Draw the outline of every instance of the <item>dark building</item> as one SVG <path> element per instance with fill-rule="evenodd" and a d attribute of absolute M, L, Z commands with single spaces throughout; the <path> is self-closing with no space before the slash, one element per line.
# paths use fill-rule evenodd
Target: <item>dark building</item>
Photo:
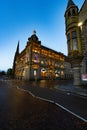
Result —
<path fill-rule="evenodd" d="M 70 60 L 73 69 L 74 79 L 74 85 L 80 85 L 81 83 L 81 79 L 83 74 L 87 74 L 87 0 L 85 0 L 80 10 L 79 9 L 77 5 L 72 1 L 74 0 L 68 0 L 67 8 L 66 9 L 65 14 L 65 18 L 66 34 L 67 40 L 68 54 L 69 62 Z"/>

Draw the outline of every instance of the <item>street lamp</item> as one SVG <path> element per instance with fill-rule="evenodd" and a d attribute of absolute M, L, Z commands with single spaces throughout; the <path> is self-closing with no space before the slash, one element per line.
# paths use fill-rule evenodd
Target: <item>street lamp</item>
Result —
<path fill-rule="evenodd" d="M 78 25 L 80 28 L 82 26 L 82 22 L 79 22 Z"/>
<path fill-rule="evenodd" d="M 82 31 L 82 22 L 79 22 L 78 25 L 78 27 L 80 27 Z"/>

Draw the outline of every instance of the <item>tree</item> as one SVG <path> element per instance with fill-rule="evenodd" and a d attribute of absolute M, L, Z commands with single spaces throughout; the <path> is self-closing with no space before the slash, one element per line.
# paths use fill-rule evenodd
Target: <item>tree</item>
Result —
<path fill-rule="evenodd" d="M 12 77 L 13 75 L 13 71 L 10 67 L 7 71 L 7 76 Z"/>
<path fill-rule="evenodd" d="M 5 71 L 0 71 L 0 75 L 2 76 L 7 74 L 6 73 Z"/>

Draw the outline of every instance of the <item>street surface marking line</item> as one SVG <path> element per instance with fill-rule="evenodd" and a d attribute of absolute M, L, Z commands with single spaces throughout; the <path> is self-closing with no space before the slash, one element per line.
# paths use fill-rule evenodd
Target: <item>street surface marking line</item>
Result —
<path fill-rule="evenodd" d="M 51 100 L 50 100 L 36 96 L 31 92 L 29 90 L 21 89 L 21 88 L 17 86 L 17 90 L 18 89 L 25 92 L 29 93 L 32 97 L 43 100 L 48 102 L 53 103 L 57 106 L 68 112 L 78 118 L 87 123 L 87 120 L 80 116 L 71 111 L 59 104 Z"/>
<path fill-rule="evenodd" d="M 71 114 L 75 116 L 83 121 L 87 123 L 87 120 L 80 116 L 69 110 L 61 105 L 57 103 L 54 104 L 57 106 L 58 106 Z"/>
<path fill-rule="evenodd" d="M 40 100 L 46 101 L 52 103 L 54 103 L 54 101 L 43 98 L 36 96 L 37 99 L 42 99 Z"/>
<path fill-rule="evenodd" d="M 18 89 L 25 92 L 29 93 L 32 97 L 35 97 L 35 95 L 29 91 L 25 90 L 26 89 L 21 89 L 21 88 L 17 86 L 17 90 Z"/>

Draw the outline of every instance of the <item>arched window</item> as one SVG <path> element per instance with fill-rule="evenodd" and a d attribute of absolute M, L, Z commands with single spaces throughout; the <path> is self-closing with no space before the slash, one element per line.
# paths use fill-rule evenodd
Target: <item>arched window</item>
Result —
<path fill-rule="evenodd" d="M 41 71 L 41 75 L 42 77 L 46 77 L 47 76 L 47 72 L 45 68 L 42 68 Z"/>
<path fill-rule="evenodd" d="M 72 15 L 75 15 L 75 9 L 72 9 Z"/>
<path fill-rule="evenodd" d="M 68 15 L 69 18 L 71 16 L 71 12 L 69 10 Z"/>

